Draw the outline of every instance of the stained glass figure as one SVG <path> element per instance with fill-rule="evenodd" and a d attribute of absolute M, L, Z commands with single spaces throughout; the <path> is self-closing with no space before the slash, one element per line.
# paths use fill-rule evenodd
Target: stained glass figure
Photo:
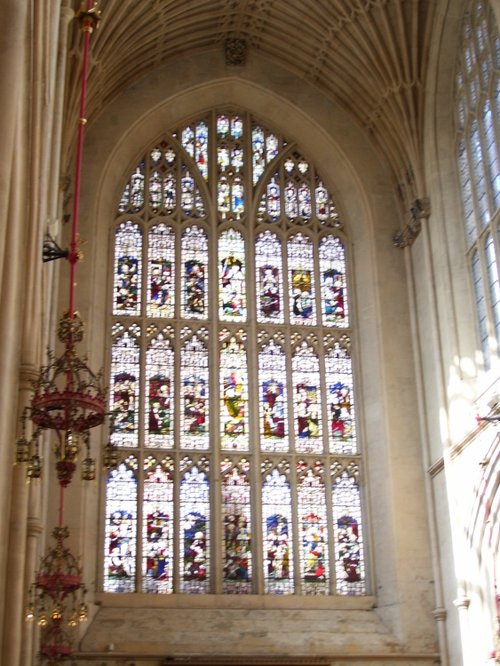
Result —
<path fill-rule="evenodd" d="M 298 509 L 301 546 L 300 555 L 302 590 L 304 594 L 327 594 L 328 590 L 329 569 L 328 564 L 328 539 L 325 488 L 323 478 L 323 463 L 317 462 L 312 466 L 304 461 L 299 461 L 297 466 L 298 476 Z"/>
<path fill-rule="evenodd" d="M 171 212 L 175 210 L 177 203 L 177 192 L 176 179 L 173 174 L 168 174 L 164 179 L 164 206 L 167 212 Z"/>
<path fill-rule="evenodd" d="M 208 397 L 209 378 L 208 369 L 208 353 L 205 343 L 197 336 L 193 336 L 184 343 L 181 353 L 181 392 L 182 397 L 181 416 L 181 448 L 203 450 L 209 448 Z"/>
<path fill-rule="evenodd" d="M 188 228 L 182 233 L 181 248 L 181 263 L 183 268 L 182 281 L 182 313 L 184 317 L 191 319 L 203 319 L 207 317 L 208 244 L 206 233 L 199 227 L 193 226 Z"/>
<path fill-rule="evenodd" d="M 143 564 L 142 570 L 143 580 L 143 591 L 155 593 L 171 593 L 173 589 L 173 519 L 174 513 L 173 490 L 173 460 L 168 458 L 158 461 L 150 455 L 144 462 L 143 526 L 142 542 Z"/>
<path fill-rule="evenodd" d="M 126 185 L 118 208 L 119 213 L 130 212 L 138 212 L 143 208 L 145 199 L 144 162 L 143 160 L 137 167 L 135 171 L 131 176 L 129 181 Z"/>
<path fill-rule="evenodd" d="M 224 534 L 223 553 L 223 591 L 227 593 L 243 594 L 251 592 L 252 561 L 251 556 L 251 513 L 249 471 L 250 466 L 247 460 L 243 459 L 234 467 L 229 459 L 225 459 L 221 464 L 222 482 L 222 510 Z"/>
<path fill-rule="evenodd" d="M 234 229 L 229 229 L 221 233 L 219 240 L 219 316 L 222 321 L 241 321 L 246 319 L 246 294 L 245 271 L 245 247 L 242 235 Z"/>
<path fill-rule="evenodd" d="M 305 341 L 292 357 L 292 366 L 294 393 L 295 448 L 297 452 L 323 453 L 323 445 L 321 429 L 320 375 L 318 357 Z"/>
<path fill-rule="evenodd" d="M 218 186 L 218 193 L 217 197 L 218 209 L 221 214 L 223 219 L 227 216 L 231 209 L 231 205 L 230 194 L 231 190 L 229 182 L 227 176 L 222 176 L 219 181 Z"/>
<path fill-rule="evenodd" d="M 284 201 L 285 215 L 290 219 L 296 219 L 299 215 L 298 196 L 297 189 L 294 184 L 290 179 L 285 186 L 284 195 Z"/>
<path fill-rule="evenodd" d="M 267 186 L 266 203 L 266 210 L 267 214 L 271 220 L 275 222 L 279 219 L 281 212 L 280 187 L 278 183 L 274 177 Z"/>
<path fill-rule="evenodd" d="M 146 412 L 147 416 L 146 433 L 146 447 L 173 448 L 173 392 L 174 370 L 174 353 L 171 347 L 170 341 L 160 334 L 150 342 L 146 355 Z"/>
<path fill-rule="evenodd" d="M 252 131 L 252 163 L 253 185 L 255 185 L 263 174 L 266 165 L 265 148 L 265 136 L 263 128 L 259 126 L 255 126 Z"/>
<path fill-rule="evenodd" d="M 227 338 L 222 345 L 220 357 L 220 382 L 221 392 L 220 407 L 221 429 L 221 448 L 226 450 L 230 449 L 242 451 L 248 450 L 247 405 L 248 401 L 248 380 L 247 357 L 244 342 L 240 335 L 227 337 L 227 331 L 223 331 L 221 337 Z"/>
<path fill-rule="evenodd" d="M 116 469 L 109 472 L 106 488 L 106 520 L 104 554 L 104 592 L 135 592 L 137 513 L 137 480 L 136 476 L 137 464 L 135 457 L 130 456 L 125 460 L 121 461 Z"/>
<path fill-rule="evenodd" d="M 153 226 L 149 233 L 148 287 L 149 285 L 147 311 L 148 316 L 174 317 L 175 273 L 175 238 L 172 228 L 164 224 Z"/>
<path fill-rule="evenodd" d="M 157 212 L 160 208 L 162 204 L 163 199 L 162 194 L 162 178 L 160 175 L 159 171 L 156 170 L 151 173 L 149 180 L 149 205 L 153 212 Z"/>
<path fill-rule="evenodd" d="M 364 569 L 364 549 L 362 529 L 361 505 L 359 487 L 357 480 L 357 466 L 353 466 L 353 474 L 345 470 L 333 480 L 332 493 L 333 515 L 335 534 L 335 551 L 336 593 L 345 595 L 366 593 Z"/>
<path fill-rule="evenodd" d="M 312 211 L 311 202 L 311 194 L 309 186 L 306 184 L 302 184 L 298 189 L 299 214 L 304 220 L 308 220 L 311 216 Z"/>
<path fill-rule="evenodd" d="M 224 115 L 220 115 L 217 119 L 217 135 L 220 137 L 224 137 L 228 135 L 230 125 L 228 117 Z"/>
<path fill-rule="evenodd" d="M 208 176 L 208 125 L 203 121 L 192 127 L 186 127 L 182 132 L 181 141 L 184 148 L 195 162 L 205 181 Z"/>
<path fill-rule="evenodd" d="M 265 592 L 273 594 L 289 594 L 294 592 L 293 573 L 292 505 L 290 484 L 285 474 L 280 474 L 276 468 L 265 476 L 262 488 L 263 553 Z"/>
<path fill-rule="evenodd" d="M 139 347 L 135 338 L 126 332 L 114 341 L 112 350 L 110 398 L 111 424 L 111 441 L 118 447 L 136 447 L 138 443 L 138 409 L 139 383 L 138 379 L 140 371 L 139 364 Z"/>
<path fill-rule="evenodd" d="M 237 219 L 243 214 L 244 210 L 244 192 L 243 183 L 241 177 L 236 176 L 233 181 L 231 192 L 232 196 L 231 203 L 231 208 Z"/>
<path fill-rule="evenodd" d="M 181 464 L 182 478 L 180 486 L 180 512 L 181 542 L 180 565 L 181 591 L 192 593 L 202 593 L 208 591 L 209 575 L 209 515 L 210 511 L 209 496 L 208 463 L 204 458 L 196 464 L 186 457 Z"/>
<path fill-rule="evenodd" d="M 349 352 L 337 342 L 328 352 L 325 357 L 325 367 L 328 386 L 327 392 L 330 453 L 353 454 L 357 452 L 352 372 L 352 364 Z"/>
<path fill-rule="evenodd" d="M 195 200 L 194 195 L 195 186 L 194 184 L 194 180 L 189 171 L 184 168 L 184 174 L 181 180 L 181 206 L 184 213 L 188 215 L 192 214 L 194 209 L 194 204 Z"/>
<path fill-rule="evenodd" d="M 290 306 L 290 324 L 316 324 L 314 295 L 315 291 L 313 264 L 313 246 L 310 238 L 303 234 L 299 233 L 290 238 L 288 245 L 288 262 Z"/>
<path fill-rule="evenodd" d="M 286 385 L 286 357 L 282 349 L 272 341 L 259 352 L 259 382 L 261 393 L 259 406 L 261 423 L 260 427 L 261 443 L 261 450 L 267 452 L 288 451 L 287 414 Z"/>
<path fill-rule="evenodd" d="M 142 264 L 141 260 L 142 252 L 142 233 L 138 224 L 128 221 L 120 224 L 117 228 L 115 236 L 114 293 L 113 313 L 119 315 L 140 315 L 141 280 Z"/>
<path fill-rule="evenodd" d="M 346 276 L 345 253 L 342 241 L 337 237 L 331 235 L 323 238 L 319 246 L 319 255 L 321 282 L 321 293 L 323 324 L 327 326 L 345 327 L 349 325 L 347 296 L 346 291 Z"/>
<path fill-rule="evenodd" d="M 283 283 L 282 254 L 281 243 L 277 236 L 269 231 L 257 235 L 255 246 L 257 313 L 258 321 L 264 323 L 283 323 Z"/>
<path fill-rule="evenodd" d="M 317 175 L 316 180 L 316 186 L 314 190 L 315 208 L 316 217 L 322 225 L 338 228 L 342 226 L 335 204 L 330 194 L 319 177 Z"/>

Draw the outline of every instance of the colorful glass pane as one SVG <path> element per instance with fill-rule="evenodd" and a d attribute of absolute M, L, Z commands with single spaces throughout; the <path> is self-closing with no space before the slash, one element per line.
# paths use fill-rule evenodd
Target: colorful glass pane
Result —
<path fill-rule="evenodd" d="M 146 413 L 147 417 L 146 428 L 146 447 L 173 448 L 173 393 L 174 371 L 174 354 L 169 341 L 161 334 L 150 342 L 146 355 Z"/>
<path fill-rule="evenodd" d="M 365 594 L 364 555 L 360 493 L 356 478 L 345 470 L 341 475 L 334 479 L 332 489 L 332 496 L 334 528 L 336 588 L 336 593 L 347 595 L 358 594 Z"/>
<path fill-rule="evenodd" d="M 327 326 L 345 327 L 349 326 L 346 281 L 345 251 L 342 241 L 337 237 L 330 235 L 322 239 L 319 246 L 319 255 L 321 282 L 321 291 L 323 324 Z"/>
<path fill-rule="evenodd" d="M 299 213 L 300 217 L 305 220 L 310 218 L 312 213 L 311 200 L 311 194 L 309 186 L 306 184 L 302 184 L 298 189 L 298 193 Z"/>
<path fill-rule="evenodd" d="M 180 498 L 179 503 L 181 534 L 180 571 L 181 591 L 192 593 L 202 593 L 208 591 L 209 575 L 209 517 L 210 511 L 209 496 L 208 465 L 204 460 L 194 464 L 188 459 L 184 459 L 181 466 L 184 470 L 180 486 Z"/>
<path fill-rule="evenodd" d="M 300 552 L 300 561 L 302 585 L 302 591 L 306 594 L 327 594 L 329 573 L 328 558 L 328 535 L 325 490 L 323 478 L 323 465 L 319 462 L 312 466 L 303 461 L 299 461 L 298 466 L 299 476 L 298 480 L 297 499 L 301 547 Z"/>
<path fill-rule="evenodd" d="M 255 185 L 263 174 L 266 163 L 265 154 L 265 136 L 264 131 L 261 127 L 257 126 L 252 129 L 252 163 L 253 185 Z"/>
<path fill-rule="evenodd" d="M 207 295 L 208 273 L 208 243 L 206 234 L 200 227 L 192 226 L 183 231 L 181 243 L 181 263 L 183 268 L 182 281 L 182 313 L 184 317 L 192 319 L 202 319 L 207 317 Z"/>
<path fill-rule="evenodd" d="M 208 127 L 206 122 L 202 121 L 194 126 L 185 128 L 182 132 L 181 140 L 183 147 L 195 162 L 205 181 L 208 176 Z"/>
<path fill-rule="evenodd" d="M 181 411 L 181 447 L 201 450 L 209 448 L 208 397 L 209 380 L 208 365 L 208 352 L 206 346 L 196 335 L 184 343 L 181 353 L 181 398 L 182 402 Z"/>
<path fill-rule="evenodd" d="M 259 382 L 261 394 L 260 399 L 260 420 L 261 450 L 267 452 L 288 451 L 289 447 L 287 430 L 286 369 L 286 358 L 282 349 L 272 341 L 259 352 Z"/>
<path fill-rule="evenodd" d="M 357 452 L 355 418 L 351 359 L 348 351 L 337 343 L 325 356 L 325 367 L 328 386 L 327 394 L 330 453 L 352 454 Z"/>
<path fill-rule="evenodd" d="M 289 594 L 294 592 L 293 571 L 292 507 L 290 484 L 286 476 L 273 469 L 265 478 L 262 489 L 263 552 L 265 592 L 273 594 Z"/>
<path fill-rule="evenodd" d="M 284 204 L 285 214 L 289 219 L 293 219 L 297 218 L 299 213 L 298 200 L 297 189 L 292 181 L 288 181 L 285 187 L 284 194 Z"/>
<path fill-rule="evenodd" d="M 248 450 L 248 435 L 247 414 L 248 392 L 248 375 L 246 350 L 243 342 L 240 337 L 232 336 L 223 343 L 220 356 L 220 380 L 221 392 L 220 407 L 221 429 L 221 448 L 243 451 Z M 227 335 L 226 331 L 221 335 Z"/>
<path fill-rule="evenodd" d="M 277 221 L 280 216 L 281 212 L 280 191 L 280 187 L 275 178 L 273 178 L 268 184 L 266 190 L 266 210 L 267 214 L 271 219 L 273 221 Z"/>
<path fill-rule="evenodd" d="M 151 316 L 174 317 L 175 275 L 175 238 L 172 228 L 164 224 L 160 224 L 153 227 L 149 233 L 148 292 L 147 315 Z"/>
<path fill-rule="evenodd" d="M 221 320 L 228 321 L 241 321 L 246 319 L 246 294 L 245 271 L 245 247 L 242 235 L 234 229 L 228 229 L 221 234 L 219 240 L 219 315 Z"/>
<path fill-rule="evenodd" d="M 256 292 L 257 300 L 257 318 L 260 323 L 283 323 L 283 307 L 282 250 L 281 243 L 277 236 L 269 231 L 265 231 L 257 236 L 255 247 L 256 280 L 257 288 Z"/>
<path fill-rule="evenodd" d="M 294 396 L 295 449 L 299 452 L 323 453 L 323 445 L 321 427 L 321 415 L 319 362 L 317 356 L 311 348 L 304 342 L 292 358 L 292 364 Z"/>
<path fill-rule="evenodd" d="M 126 221 L 120 224 L 117 228 L 115 236 L 114 288 L 113 314 L 120 315 L 140 315 L 141 280 L 142 264 L 141 258 L 142 254 L 142 233 L 139 225 L 130 221 Z"/>
<path fill-rule="evenodd" d="M 249 463 L 245 460 L 240 461 L 238 465 L 233 468 L 230 459 L 225 459 L 222 463 L 222 511 L 224 532 L 223 551 L 223 591 L 227 593 L 245 594 L 251 591 L 252 562 L 251 557 L 251 513 L 249 471 Z"/>
<path fill-rule="evenodd" d="M 157 593 L 171 593 L 173 589 L 173 543 L 174 539 L 173 526 L 174 511 L 173 492 L 173 461 L 170 457 L 159 461 L 150 456 L 144 461 L 143 528 L 143 541 L 142 545 L 143 561 L 143 591 Z"/>
<path fill-rule="evenodd" d="M 137 481 L 136 477 L 137 463 L 135 457 L 131 456 L 119 463 L 116 469 L 109 472 L 106 488 L 106 520 L 104 554 L 104 592 L 135 592 L 137 513 Z"/>
<path fill-rule="evenodd" d="M 114 342 L 112 349 L 110 399 L 111 423 L 111 441 L 118 447 L 136 447 L 138 443 L 138 419 L 139 376 L 140 372 L 139 363 L 139 347 L 135 338 L 126 332 Z"/>
<path fill-rule="evenodd" d="M 309 237 L 299 233 L 292 237 L 288 243 L 288 260 L 290 307 L 290 324 L 316 324 L 315 305 L 315 287 L 313 261 L 313 246 Z"/>

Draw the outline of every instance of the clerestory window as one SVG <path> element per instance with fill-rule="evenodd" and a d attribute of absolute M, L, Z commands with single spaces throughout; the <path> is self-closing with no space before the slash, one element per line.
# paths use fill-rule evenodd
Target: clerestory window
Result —
<path fill-rule="evenodd" d="M 500 39 L 492 8 L 487 0 L 477 0 L 469 3 L 462 25 L 461 43 L 457 66 L 455 93 L 457 141 L 457 158 L 461 189 L 469 263 L 475 299 L 477 327 L 485 369 L 490 369 L 493 356 L 497 356 L 500 344 L 500 286 L 499 282 L 500 248 L 499 228 L 500 208 Z"/>
<path fill-rule="evenodd" d="M 361 489 L 361 464 L 357 435 L 345 229 L 321 174 L 298 146 L 243 112 L 211 112 L 155 141 L 129 175 L 112 226 L 113 259 L 110 376 L 111 439 L 119 447 L 120 462 L 107 478 L 103 586 L 107 592 L 359 595 L 366 594 Z"/>

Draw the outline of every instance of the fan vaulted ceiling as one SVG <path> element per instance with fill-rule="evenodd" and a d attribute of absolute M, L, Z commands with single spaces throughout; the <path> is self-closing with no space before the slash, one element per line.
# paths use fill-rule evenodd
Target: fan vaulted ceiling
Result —
<path fill-rule="evenodd" d="M 392 164 L 396 177 L 411 180 L 412 196 L 419 196 L 424 184 L 418 182 L 421 171 L 423 90 L 428 50 L 428 40 L 435 4 L 430 0 L 101 0 L 102 21 L 92 40 L 92 55 L 89 82 L 88 117 L 103 109 L 108 102 L 144 75 L 182 56 L 196 57 L 209 50 L 220 49 L 221 58 L 228 57 L 227 40 L 236 37 L 245 48 L 247 61 L 256 53 L 270 64 L 276 63 L 288 70 L 291 75 L 308 80 L 346 109 L 374 136 Z M 75 21 L 70 41 L 68 113 L 74 113 L 77 107 L 80 34 Z"/>

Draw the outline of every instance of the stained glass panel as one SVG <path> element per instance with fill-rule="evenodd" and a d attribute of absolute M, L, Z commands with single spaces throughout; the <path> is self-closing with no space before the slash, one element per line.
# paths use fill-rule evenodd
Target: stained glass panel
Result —
<path fill-rule="evenodd" d="M 149 455 L 144 463 L 143 526 L 143 542 L 142 546 L 143 558 L 143 591 L 157 593 L 171 593 L 173 589 L 173 544 L 174 540 L 173 523 L 174 513 L 173 490 L 173 460 L 167 457 L 159 461 Z"/>
<path fill-rule="evenodd" d="M 299 233 L 290 238 L 288 245 L 288 260 L 290 307 L 290 324 L 315 324 L 316 320 L 314 295 L 315 291 L 314 269 L 313 258 L 313 246 L 309 237 Z"/>
<path fill-rule="evenodd" d="M 147 315 L 155 317 L 173 317 L 175 303 L 174 299 L 175 293 L 175 238 L 172 228 L 164 224 L 160 224 L 153 227 L 149 233 L 148 292 Z"/>
<path fill-rule="evenodd" d="M 297 452 L 323 453 L 323 442 L 321 428 L 321 415 L 319 362 L 317 356 L 312 349 L 304 342 L 292 357 L 292 367 L 294 394 L 294 404 L 295 448 Z"/>
<path fill-rule="evenodd" d="M 169 339 L 165 338 L 163 334 L 160 334 L 150 342 L 146 355 L 146 412 L 147 416 L 146 433 L 146 446 L 160 448 L 173 448 L 173 423 L 174 413 L 173 409 L 174 361 L 174 353 Z"/>
<path fill-rule="evenodd" d="M 283 323 L 284 319 L 283 312 L 283 284 L 282 253 L 281 243 L 277 236 L 269 231 L 265 231 L 257 237 L 255 248 L 257 312 L 258 321 L 264 323 Z"/>
<path fill-rule="evenodd" d="M 352 379 L 352 368 L 350 354 L 338 342 L 325 356 L 325 365 L 327 381 L 327 395 L 328 409 L 330 453 L 336 453 L 352 454 L 357 452 L 354 401 Z"/>
<path fill-rule="evenodd" d="M 205 343 L 196 335 L 191 337 L 184 343 L 181 353 L 181 399 L 182 403 L 181 410 L 181 447 L 201 450 L 209 448 L 209 426 L 208 397 L 209 385 L 208 352 Z"/>
<path fill-rule="evenodd" d="M 222 482 L 222 510 L 224 534 L 223 551 L 223 589 L 225 593 L 245 594 L 251 591 L 252 564 L 251 553 L 251 513 L 249 471 L 250 467 L 249 462 L 243 458 L 234 467 L 230 459 L 226 458 L 221 464 Z"/>
<path fill-rule="evenodd" d="M 181 535 L 181 550 L 180 554 L 181 568 L 180 572 L 181 582 L 181 591 L 192 593 L 202 593 L 208 591 L 209 577 L 209 536 L 210 514 L 208 468 L 208 463 L 206 459 L 202 459 L 196 463 L 186 457 L 181 464 L 182 478 L 180 488 L 180 498 L 179 502 Z"/>
<path fill-rule="evenodd" d="M 208 252 L 207 234 L 199 227 L 193 226 L 188 228 L 182 233 L 181 248 L 181 261 L 183 269 L 182 280 L 182 313 L 184 317 L 191 319 L 203 319 L 207 317 Z"/>
<path fill-rule="evenodd" d="M 241 321 L 246 319 L 246 293 L 245 270 L 245 247 L 242 235 L 233 228 L 222 232 L 219 239 L 219 318 L 224 321 Z"/>
<path fill-rule="evenodd" d="M 325 487 L 323 477 L 324 470 L 322 462 L 317 461 L 312 465 L 302 460 L 297 464 L 298 482 L 297 495 L 301 547 L 300 552 L 300 559 L 302 586 L 303 594 L 327 594 L 328 590 L 329 569 L 328 564 L 328 538 Z"/>
<path fill-rule="evenodd" d="M 248 450 L 248 424 L 247 420 L 248 382 L 247 356 L 244 341 L 244 337 L 241 332 L 237 335 L 231 335 L 226 331 L 222 331 L 221 336 L 222 344 L 220 356 L 220 391 L 221 437 L 221 449 L 244 451 Z"/>
<path fill-rule="evenodd" d="M 243 213 L 245 208 L 245 198 L 243 181 L 241 173 L 244 165 L 244 150 L 242 140 L 244 125 L 242 119 L 238 116 L 230 117 L 222 115 L 217 118 L 217 131 L 218 139 L 217 148 L 218 190 L 217 203 L 219 212 L 224 220 L 231 212 L 238 220 Z"/>
<path fill-rule="evenodd" d="M 115 340 L 112 349 L 110 398 L 111 424 L 111 441 L 118 447 L 138 447 L 138 433 L 139 411 L 138 407 L 139 389 L 139 376 L 140 372 L 139 359 L 140 352 L 136 337 L 139 333 L 138 327 L 132 327 L 132 333 L 126 331 Z"/>
<path fill-rule="evenodd" d="M 348 306 L 346 294 L 346 280 L 345 251 L 342 241 L 334 236 L 327 236 L 321 240 L 319 247 L 323 324 L 327 326 L 345 327 L 349 325 L 348 314 Z"/>
<path fill-rule="evenodd" d="M 142 264 L 141 260 L 142 252 L 142 233 L 138 224 L 128 221 L 120 224 L 117 228 L 115 236 L 114 288 L 114 294 L 113 315 L 140 315 L 140 305 Z"/>
<path fill-rule="evenodd" d="M 131 176 L 129 181 L 125 187 L 118 209 L 119 213 L 130 212 L 135 213 L 140 211 L 144 207 L 145 197 L 144 161 L 142 161 Z"/>
<path fill-rule="evenodd" d="M 262 510 L 263 552 L 265 592 L 273 594 L 289 594 L 294 592 L 293 569 L 292 501 L 290 483 L 286 475 L 273 468 L 265 476 L 262 488 Z M 281 465 L 288 470 L 288 466 L 286 462 Z M 265 461 L 263 467 L 271 465 Z"/>
<path fill-rule="evenodd" d="M 356 465 L 352 465 L 351 475 L 345 470 L 333 480 L 332 491 L 333 516 L 335 535 L 334 539 L 335 547 L 336 593 L 345 595 L 365 594 L 364 552 L 360 495 L 359 486 L 356 478 L 358 470 Z"/>
<path fill-rule="evenodd" d="M 108 592 L 135 592 L 137 512 L 137 480 L 136 476 L 137 462 L 136 457 L 131 456 L 120 462 L 116 469 L 109 472 L 106 488 L 106 520 L 104 554 L 104 590 Z"/>
<path fill-rule="evenodd" d="M 289 447 L 287 430 L 286 367 L 286 357 L 282 349 L 272 341 L 259 352 L 260 420 L 260 432 L 261 450 L 267 452 L 288 451 Z"/>

